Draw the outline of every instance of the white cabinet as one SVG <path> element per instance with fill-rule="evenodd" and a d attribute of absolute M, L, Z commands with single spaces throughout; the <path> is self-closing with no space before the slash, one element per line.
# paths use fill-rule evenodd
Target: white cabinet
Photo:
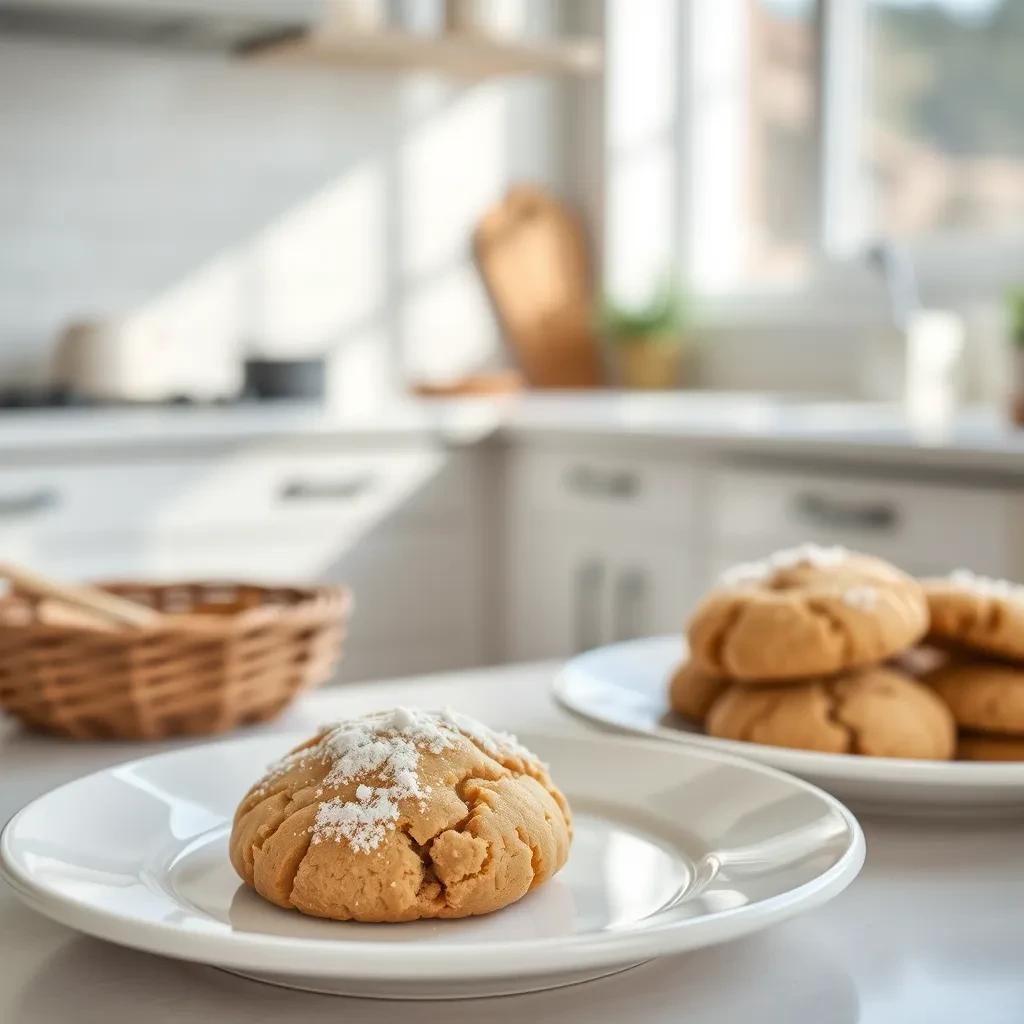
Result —
<path fill-rule="evenodd" d="M 694 537 L 700 468 L 690 462 L 579 450 L 573 451 L 517 448 L 507 453 L 508 517 L 506 529 L 505 654 L 509 660 L 564 656 L 604 643 L 664 632 L 678 631 L 703 582 L 701 546 Z"/>
<path fill-rule="evenodd" d="M 680 630 L 687 609 L 693 600 L 692 555 L 683 542 L 627 540 L 614 532 L 579 530 L 549 528 L 522 549 L 509 570 L 508 588 L 507 655 L 510 661 L 565 656 L 607 643 Z"/>
<path fill-rule="evenodd" d="M 493 661 L 562 657 L 604 643 L 679 630 L 720 570 L 808 540 L 874 552 L 917 574 L 940 573 L 961 565 L 988 575 L 1024 578 L 1024 491 L 1012 487 L 916 480 L 873 469 L 739 463 L 727 454 L 680 455 L 670 445 L 623 437 L 613 444 L 545 436 L 510 443 L 452 447 L 430 441 L 365 445 L 345 450 L 311 438 L 178 450 L 176 454 L 61 461 L 55 453 L 35 466 L 0 466 L 0 556 L 67 578 L 234 578 L 273 581 L 320 579 L 348 583 L 356 595 L 341 681 L 472 666 Z"/>
<path fill-rule="evenodd" d="M 1002 577 L 1020 575 L 1017 540 L 1022 520 L 1021 492 L 1012 489 L 889 478 L 856 471 L 844 473 L 789 468 L 767 469 L 723 466 L 710 475 L 709 542 L 713 571 L 808 541 L 845 546 L 878 555 L 917 575 L 944 574 L 957 567 L 968 567 L 980 573 Z"/>
<path fill-rule="evenodd" d="M 457 512 L 472 481 L 470 459 L 436 446 L 416 446 L 341 454 L 317 450 L 281 452 L 279 448 L 231 450 L 190 458 L 155 458 L 145 461 L 55 463 L 35 468 L 0 468 L 0 545 L 10 533 L 29 530 L 35 535 L 101 535 L 123 530 L 209 531 L 218 527 L 233 529 L 271 525 L 291 535 L 324 528 L 354 532 L 413 511 L 416 518 L 443 518 Z"/>

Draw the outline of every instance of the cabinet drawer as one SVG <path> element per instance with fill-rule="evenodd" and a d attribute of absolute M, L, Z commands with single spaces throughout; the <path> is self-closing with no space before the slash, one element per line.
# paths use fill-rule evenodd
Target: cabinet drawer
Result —
<path fill-rule="evenodd" d="M 807 473 L 724 469 L 715 474 L 712 485 L 712 560 L 716 568 L 807 541 L 843 545 L 888 557 L 908 570 L 921 573 L 945 572 L 956 566 L 967 566 L 981 573 L 1004 575 L 1014 572 L 1016 514 L 1022 498 L 1014 491 Z"/>
<path fill-rule="evenodd" d="M 532 516 L 538 511 L 546 511 L 561 517 L 580 516 L 606 520 L 628 516 L 643 524 L 684 527 L 692 521 L 695 469 L 691 463 L 595 453 L 571 453 L 517 449 L 510 453 L 510 478 L 512 501 L 521 514 Z"/>
<path fill-rule="evenodd" d="M 89 535 L 164 528 L 185 529 L 225 526 L 271 525 L 296 531 L 322 524 L 336 529 L 411 516 L 444 519 L 457 516 L 465 506 L 471 480 L 463 457 L 437 448 L 342 454 L 233 453 L 201 459 L 139 464 L 64 465 L 0 471 L 0 543 L 27 533 Z"/>
<path fill-rule="evenodd" d="M 159 526 L 189 527 L 198 524 L 274 524 L 285 529 L 332 528 L 406 519 L 442 521 L 458 516 L 465 507 L 470 484 L 464 459 L 440 449 L 398 450 L 333 455 L 314 453 L 243 455 L 223 459 L 208 467 L 205 475 L 192 474 L 173 506 L 159 512 L 154 519 Z"/>

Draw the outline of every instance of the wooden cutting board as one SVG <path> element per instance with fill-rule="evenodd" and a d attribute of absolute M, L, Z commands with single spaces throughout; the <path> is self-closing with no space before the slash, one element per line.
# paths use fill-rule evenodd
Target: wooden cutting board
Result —
<path fill-rule="evenodd" d="M 474 233 L 474 254 L 491 300 L 516 361 L 531 386 L 554 388 L 595 387 L 602 384 L 604 375 L 597 335 L 594 329 L 594 294 L 585 235 L 581 221 L 566 206 L 540 188 L 522 185 L 512 188 L 503 201 L 485 214 Z"/>

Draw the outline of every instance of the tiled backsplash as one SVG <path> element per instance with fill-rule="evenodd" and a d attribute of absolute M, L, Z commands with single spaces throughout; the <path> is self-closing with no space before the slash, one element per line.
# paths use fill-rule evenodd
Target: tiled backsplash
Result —
<path fill-rule="evenodd" d="M 242 347 L 266 353 L 333 351 L 336 380 L 358 392 L 392 378 L 395 366 L 408 375 L 443 375 L 498 359 L 496 330 L 469 256 L 469 234 L 477 217 L 513 180 L 532 179 L 558 188 L 563 174 L 558 84 L 513 80 L 451 86 L 435 79 L 239 65 L 222 54 L 173 54 L 3 38 L 0 52 L 0 379 L 42 381 L 48 372 L 54 340 L 63 323 L 74 317 L 146 310 L 157 314 L 175 350 L 181 381 L 214 388 L 229 381 L 235 353 Z"/>

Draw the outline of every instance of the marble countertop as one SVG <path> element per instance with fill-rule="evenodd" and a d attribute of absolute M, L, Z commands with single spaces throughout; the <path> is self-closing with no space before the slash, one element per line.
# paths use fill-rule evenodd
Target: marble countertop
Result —
<path fill-rule="evenodd" d="M 436 1022 L 467 1024 L 542 1021 L 652 1024 L 750 1022 L 761 1024 L 893 1024 L 970 1020 L 979 1024 L 1016 1024 L 1024 1018 L 1024 982 L 1019 953 L 1024 940 L 1024 873 L 1021 869 L 1024 823 L 948 823 L 862 818 L 868 845 L 866 868 L 849 889 L 829 904 L 741 941 L 648 963 L 615 976 L 546 993 L 450 1003 L 396 1003 L 313 995 L 264 986 L 206 967 L 163 959 L 81 936 L 28 910 L 0 882 L 0 1019 L 7 1024 L 129 1024 L 143 1018 L 149 1024 L 211 1020 L 232 1024 L 296 1020 L 307 1022 Z M 554 664 L 497 668 L 334 689 L 306 699 L 266 730 L 312 729 L 319 721 L 390 704 L 452 705 L 508 728 L 571 733 L 588 728 L 553 705 L 548 687 Z M 0 722 L 0 821 L 25 802 L 72 777 L 168 746 L 71 743 L 25 734 Z"/>
<path fill-rule="evenodd" d="M 933 466 L 974 471 L 1024 472 L 1024 430 L 1014 430 L 991 410 L 969 408 L 941 427 L 913 427 L 898 405 L 849 401 L 813 401 L 744 393 L 683 392 L 652 394 L 621 392 L 583 393 L 555 392 L 490 399 L 404 400 L 361 411 L 336 411 L 300 404 L 246 405 L 218 408 L 77 409 L 2 413 L 0 417 L 0 457 L 15 458 L 76 452 L 139 451 L 202 446 L 218 446 L 287 439 L 355 444 L 432 440 L 450 444 L 473 444 L 492 437 L 570 442 L 638 442 L 687 448 Z"/>

